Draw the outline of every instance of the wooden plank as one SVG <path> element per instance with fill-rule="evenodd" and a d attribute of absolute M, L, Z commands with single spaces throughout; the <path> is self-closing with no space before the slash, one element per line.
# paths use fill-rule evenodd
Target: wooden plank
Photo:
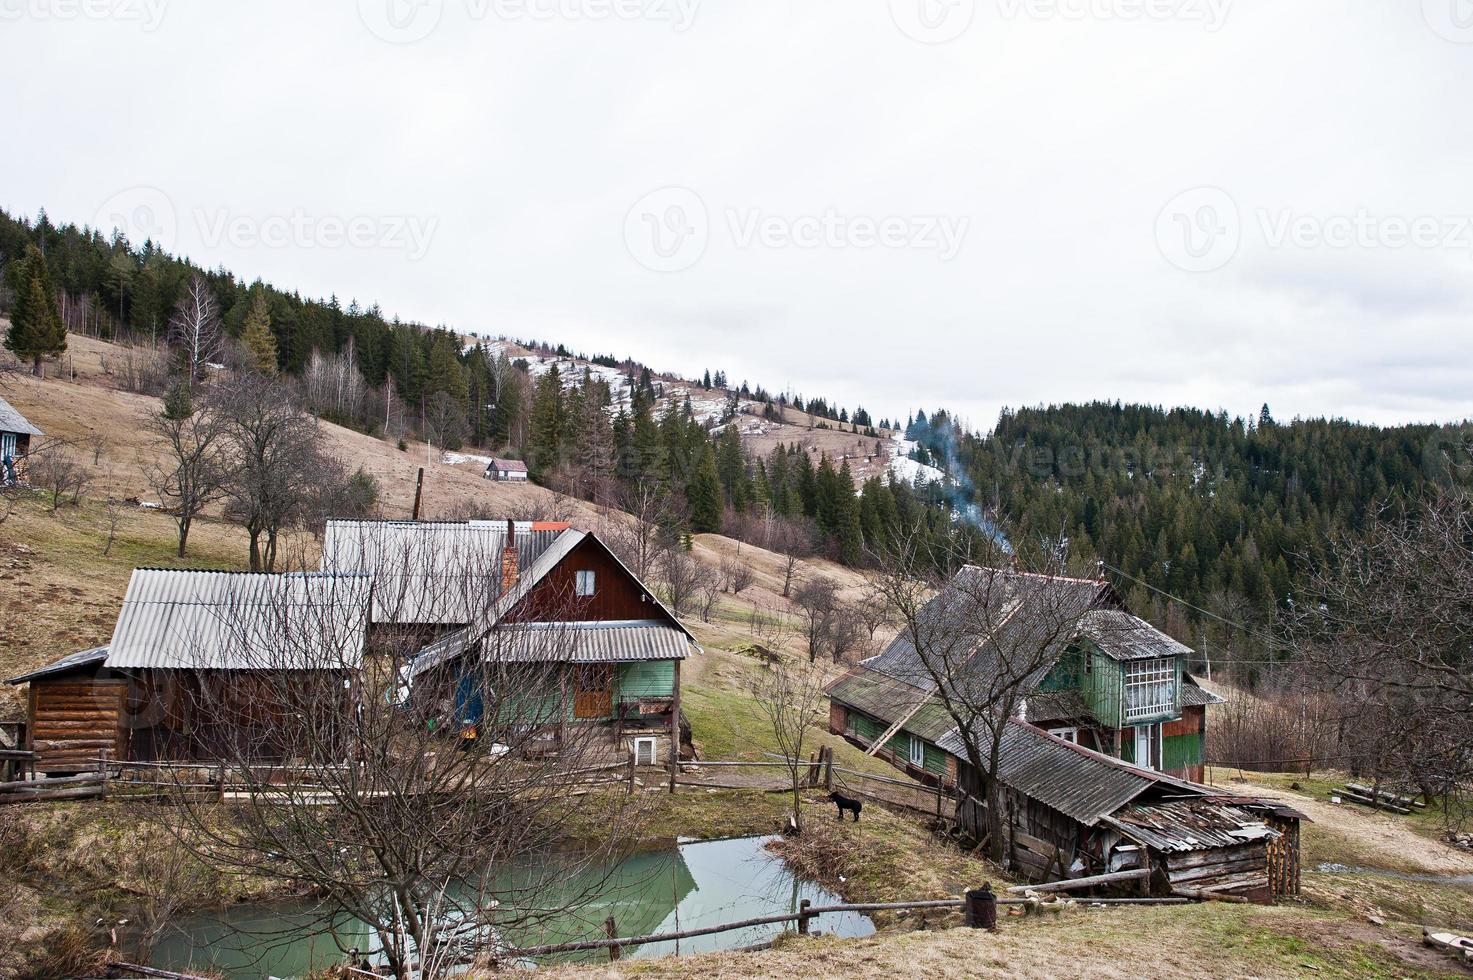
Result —
<path fill-rule="evenodd" d="M 1066 891 L 1146 878 L 1151 874 L 1150 869 L 1132 869 L 1124 871 L 1054 882 L 1038 885 L 1023 885 L 1008 887 L 1008 892 L 1021 892 L 1025 891 L 1048 892 Z"/>

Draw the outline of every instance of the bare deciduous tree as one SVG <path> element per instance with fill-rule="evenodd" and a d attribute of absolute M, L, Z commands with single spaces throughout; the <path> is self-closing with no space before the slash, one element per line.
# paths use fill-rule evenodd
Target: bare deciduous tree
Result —
<path fill-rule="evenodd" d="M 1329 678 L 1345 713 L 1341 737 L 1355 769 L 1370 778 L 1394 782 L 1428 797 L 1447 796 L 1473 774 L 1473 662 L 1468 651 L 1473 647 L 1473 496 L 1465 489 L 1453 488 L 1406 510 L 1385 509 L 1371 516 L 1363 535 L 1333 540 L 1333 559 L 1314 576 L 1304 601 L 1296 603 L 1288 634 L 1308 662 Z"/>
<path fill-rule="evenodd" d="M 811 666 L 795 664 L 783 658 L 765 670 L 753 672 L 747 685 L 749 695 L 768 725 L 778 750 L 784 758 L 790 779 L 792 808 L 792 829 L 800 833 L 803 828 L 802 800 L 800 790 L 803 775 L 810 770 L 805 754 L 808 736 L 816 728 L 826 696 L 824 678 L 821 672 Z"/>
<path fill-rule="evenodd" d="M 233 466 L 227 450 L 227 425 L 220 408 L 210 400 L 203 401 L 196 407 L 183 389 L 176 389 L 158 410 L 145 417 L 144 428 L 163 441 L 165 451 L 144 464 L 144 474 L 150 486 L 174 517 L 178 533 L 177 556 L 185 557 L 189 533 L 194 521 L 204 508 L 223 495 L 225 483 L 232 477 Z"/>
<path fill-rule="evenodd" d="M 219 311 L 213 291 L 202 275 L 195 273 L 186 287 L 168 327 L 167 341 L 174 350 L 191 390 L 197 385 L 208 363 L 220 361 L 223 343 Z"/>
<path fill-rule="evenodd" d="M 808 648 L 809 662 L 813 664 L 829 642 L 834 624 L 840 608 L 837 585 L 828 576 L 816 575 L 802 582 L 792 599 L 802 612 Z"/>
<path fill-rule="evenodd" d="M 78 502 L 90 479 L 87 469 L 76 457 L 65 440 L 52 440 L 31 451 L 27 458 L 27 474 L 31 485 L 44 491 L 50 498 L 50 512 L 55 513 L 66 496 L 71 495 L 73 504 Z"/>
<path fill-rule="evenodd" d="M 755 579 L 755 573 L 749 562 L 743 560 L 739 548 L 737 553 L 734 557 L 723 560 L 720 567 L 720 571 L 724 590 L 736 595 L 740 593 L 751 586 Z"/>
<path fill-rule="evenodd" d="M 678 617 L 689 609 L 700 590 L 705 576 L 705 569 L 698 560 L 680 546 L 676 545 L 665 549 L 659 560 L 659 578 L 664 596 L 672 612 Z"/>
<path fill-rule="evenodd" d="M 211 396 L 222 425 L 232 458 L 231 476 L 223 486 L 230 500 L 226 513 L 243 526 L 248 534 L 251 571 L 274 571 L 280 533 L 303 520 L 308 503 L 331 463 L 323 454 L 320 430 L 314 420 L 300 410 L 287 389 L 270 377 L 243 371 L 228 383 L 216 387 Z"/>
<path fill-rule="evenodd" d="M 932 698 L 950 715 L 965 749 L 966 761 L 982 779 L 991 856 L 1001 862 L 1006 851 L 998 781 L 990 776 L 998 771 L 1004 737 L 1023 700 L 1079 630 L 1084 616 L 1100 598 L 1100 584 L 1063 577 L 1062 549 L 1046 545 L 1036 550 L 1045 557 L 1031 574 L 963 564 L 966 557 L 954 547 L 941 545 L 924 527 L 898 528 L 871 584 L 888 601 L 901 630 L 897 654 L 888 669 L 918 691 L 914 709 Z M 954 576 L 943 571 L 961 566 Z"/>

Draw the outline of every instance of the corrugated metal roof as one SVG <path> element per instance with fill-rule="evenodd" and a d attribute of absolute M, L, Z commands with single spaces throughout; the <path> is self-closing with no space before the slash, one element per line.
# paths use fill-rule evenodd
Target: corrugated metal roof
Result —
<path fill-rule="evenodd" d="M 372 581 L 369 576 L 321 573 L 291 574 L 255 574 L 184 570 L 138 569 L 133 572 L 109 648 L 108 667 L 249 670 L 355 669 L 361 662 L 368 624 Z"/>
<path fill-rule="evenodd" d="M 4 399 L 0 397 L 0 432 L 22 433 L 37 436 L 45 435 L 42 431 L 27 420 L 23 415 Z"/>
<path fill-rule="evenodd" d="M 324 538 L 321 567 L 324 572 L 365 573 L 375 576 L 374 618 L 379 623 L 461 625 L 486 619 L 502 596 L 502 557 L 506 543 L 506 521 L 440 522 L 328 521 Z M 515 534 L 519 565 L 524 579 L 530 566 L 568 531 L 561 529 L 539 529 L 531 522 L 517 522 Z"/>
<path fill-rule="evenodd" d="M 920 706 L 932 698 L 929 692 L 860 665 L 830 684 L 827 691 L 830 698 L 889 724 L 909 715 L 903 728 L 933 742 L 955 727 L 955 723 L 940 704 Z"/>
<path fill-rule="evenodd" d="M 1123 762 L 1054 737 L 1017 721 L 1010 721 L 1002 741 L 1000 757 L 1000 777 L 1003 783 L 1086 825 L 1093 825 L 1161 781 L 1159 775 L 1138 769 Z M 968 758 L 965 745 L 956 730 L 940 740 L 939 746 L 964 761 Z M 981 744 L 987 743 L 985 732 Z"/>
<path fill-rule="evenodd" d="M 689 656 L 691 640 L 686 632 L 663 621 L 639 620 L 631 621 L 559 622 L 505 625 L 494 628 L 483 638 L 481 657 L 488 662 L 559 662 L 579 664 L 682 660 Z M 457 631 L 428 646 L 415 658 L 411 673 L 416 676 L 459 657 L 469 649 L 466 631 Z"/>
<path fill-rule="evenodd" d="M 109 648 L 104 646 L 74 653 L 60 659 L 46 666 L 26 674 L 9 679 L 6 684 L 19 684 L 46 677 L 64 673 L 72 670 L 99 664 L 107 658 Z"/>
<path fill-rule="evenodd" d="M 1182 707 L 1207 705 L 1225 703 L 1225 699 L 1202 688 L 1194 678 L 1184 672 L 1180 693 L 1180 703 Z"/>
<path fill-rule="evenodd" d="M 1246 810 L 1220 800 L 1206 799 L 1190 799 L 1131 805 L 1103 820 L 1151 849 L 1166 852 L 1183 852 L 1241 845 L 1256 841 L 1279 837 L 1263 820 Z"/>
<path fill-rule="evenodd" d="M 1081 625 L 1081 632 L 1109 657 L 1119 661 L 1182 656 L 1192 653 L 1191 649 L 1155 628 L 1142 619 L 1122 610 L 1108 609 L 1095 609 L 1084 615 Z"/>

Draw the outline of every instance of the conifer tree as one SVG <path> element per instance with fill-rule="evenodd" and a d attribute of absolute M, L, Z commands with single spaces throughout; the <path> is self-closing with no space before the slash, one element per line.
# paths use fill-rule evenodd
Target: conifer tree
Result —
<path fill-rule="evenodd" d="M 43 358 L 60 356 L 67 348 L 66 332 L 57 309 L 55 294 L 51 286 L 46 260 L 42 252 L 33 245 L 29 245 L 17 276 L 16 299 L 11 312 L 11 326 L 6 335 L 5 346 L 23 361 L 31 360 L 33 373 L 38 377 L 42 375 Z"/>
<path fill-rule="evenodd" d="M 687 495 L 692 530 L 698 533 L 711 533 L 720 532 L 723 512 L 722 489 L 714 452 L 709 442 L 702 447 L 694 475 L 687 487 Z"/>
<path fill-rule="evenodd" d="M 241 337 L 250 365 L 262 374 L 274 376 L 278 371 L 277 348 L 275 338 L 271 331 L 271 322 L 265 289 L 257 289 L 244 322 Z"/>

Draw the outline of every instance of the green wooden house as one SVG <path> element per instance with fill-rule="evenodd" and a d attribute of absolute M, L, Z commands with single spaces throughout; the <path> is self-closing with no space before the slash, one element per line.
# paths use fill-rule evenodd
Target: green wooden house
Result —
<path fill-rule="evenodd" d="M 1148 769 L 1200 781 L 1205 760 L 1206 705 L 1218 699 L 1201 688 L 1184 668 L 1190 649 L 1124 610 L 1116 592 L 1102 580 L 1052 579 L 1048 584 L 1051 602 L 1062 589 L 1081 612 L 1071 619 L 1070 640 L 1056 643 L 1028 683 L 1017 714 L 1018 720 L 1054 736 Z M 940 743 L 958 726 L 937 697 L 929 671 L 917 667 L 919 654 L 904 631 L 881 655 L 866 660 L 830 686 L 830 728 L 916 776 L 946 782 L 955 781 L 957 760 Z M 993 575 L 1010 588 L 1020 579 L 1017 602 L 1041 601 L 1042 590 L 1027 587 L 1028 575 L 967 567 L 957 576 Z M 962 669 L 988 670 L 990 637 L 977 636 L 975 654 Z"/>

